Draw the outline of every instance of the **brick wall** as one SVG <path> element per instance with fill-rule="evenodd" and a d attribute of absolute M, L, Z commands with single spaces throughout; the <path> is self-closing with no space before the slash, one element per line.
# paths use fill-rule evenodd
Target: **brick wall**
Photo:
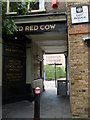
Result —
<path fill-rule="evenodd" d="M 89 69 L 88 74 L 88 115 L 90 118 L 90 47 L 89 45 L 88 52 L 88 68 L 89 66 L 88 71 Z M 89 3 L 89 21 L 90 19 L 90 1 Z M 90 29 L 90 24 L 89 26 L 89 31 Z M 90 36 L 90 31 L 89 34 Z"/>
<path fill-rule="evenodd" d="M 88 114 L 90 118 L 90 48 L 89 46 L 88 52 L 89 52 L 88 56 L 88 60 L 89 64 L 88 63 L 89 68 L 88 77 L 88 89 L 89 87 L 88 92 Z"/>
<path fill-rule="evenodd" d="M 68 39 L 69 55 L 70 70 L 71 84 L 71 97 L 72 111 L 72 115 L 75 116 L 84 117 L 88 117 L 88 106 L 89 102 L 87 101 L 89 101 L 88 96 L 89 98 L 88 94 L 89 76 L 90 75 L 89 72 L 89 54 L 90 50 L 89 50 L 90 48 L 88 47 L 83 43 L 82 36 L 86 35 L 90 32 L 90 28 L 89 24 L 85 24 L 71 25 L 71 19 L 70 10 L 71 6 L 83 5 L 90 4 L 88 3 L 80 3 L 68 2 L 67 5 L 67 10 L 68 16 L 67 14 L 68 28 Z"/>

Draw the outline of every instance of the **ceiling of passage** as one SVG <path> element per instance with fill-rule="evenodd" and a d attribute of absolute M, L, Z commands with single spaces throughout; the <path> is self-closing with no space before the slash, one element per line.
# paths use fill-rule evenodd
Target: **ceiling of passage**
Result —
<path fill-rule="evenodd" d="M 45 32 L 42 34 L 33 34 L 27 35 L 27 37 L 32 39 L 32 43 L 33 42 L 39 45 L 45 52 L 46 53 L 65 53 L 63 52 L 67 51 L 67 33 L 60 32 L 62 33 L 58 32 Z"/>

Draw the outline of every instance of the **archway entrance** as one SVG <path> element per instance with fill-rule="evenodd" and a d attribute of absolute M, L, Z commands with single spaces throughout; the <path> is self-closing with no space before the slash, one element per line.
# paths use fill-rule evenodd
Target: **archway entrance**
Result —
<path fill-rule="evenodd" d="M 43 55 L 44 53 L 48 54 L 52 54 L 65 53 L 65 55 L 68 51 L 67 38 L 66 28 L 67 30 L 66 21 L 62 22 L 58 22 L 42 23 L 44 24 L 36 23 L 34 26 L 34 23 L 30 24 L 17 25 L 19 26 L 19 30 L 20 34 L 24 32 L 25 38 L 26 36 L 29 40 L 30 38 L 30 42 L 27 41 L 26 46 L 26 78 L 25 80 L 26 88 L 24 87 L 26 93 L 25 93 L 26 95 L 28 91 L 31 90 L 31 92 L 29 96 L 23 97 L 27 100 L 28 100 L 27 97 L 30 98 L 30 96 L 34 90 L 35 87 L 38 86 L 41 88 L 41 94 L 42 92 L 41 98 L 42 102 L 41 103 L 41 109 L 44 107 L 43 104 L 45 105 L 46 103 L 46 101 L 43 101 L 46 95 L 45 94 L 46 91 L 43 93 L 44 88 L 43 75 Z M 49 97 L 51 93 L 52 99 L 49 99 L 49 100 L 53 100 L 54 97 L 54 103 L 52 103 L 52 107 L 57 109 L 57 107 L 60 102 L 58 98 L 54 96 L 53 92 L 55 93 L 55 91 L 53 91 L 48 94 L 46 93 L 48 95 L 47 97 Z M 43 118 L 43 111 L 44 113 L 44 118 L 45 116 L 45 111 L 42 110 L 42 116 Z M 59 112 L 58 115 L 55 116 L 55 114 L 53 117 L 59 117 L 60 119 Z M 59 106 L 58 111 L 63 107 Z M 47 110 L 47 106 L 49 105 L 46 105 L 46 112 Z M 47 102 L 50 104 L 50 101 Z M 47 117 L 51 117 L 52 116 L 49 116 Z M 48 99 L 46 97 L 47 101 Z M 64 100 L 63 98 L 62 101 Z M 69 107 L 70 109 L 70 104 Z M 19 85 L 21 85 L 20 83 Z M 57 102 L 58 104 L 56 104 Z M 53 106 L 54 105 L 56 106 Z"/>

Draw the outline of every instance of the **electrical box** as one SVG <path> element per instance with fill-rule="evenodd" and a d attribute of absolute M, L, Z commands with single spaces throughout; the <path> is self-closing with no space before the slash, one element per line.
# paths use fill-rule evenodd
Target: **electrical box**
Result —
<path fill-rule="evenodd" d="M 66 80 L 57 80 L 57 95 L 64 96 L 68 95 L 67 94 L 67 91 Z"/>

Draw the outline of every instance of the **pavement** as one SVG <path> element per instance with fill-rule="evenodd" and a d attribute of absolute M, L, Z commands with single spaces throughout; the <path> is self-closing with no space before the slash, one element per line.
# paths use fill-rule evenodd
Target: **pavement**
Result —
<path fill-rule="evenodd" d="M 45 81 L 45 92 L 43 92 L 40 96 L 40 118 L 71 118 L 70 106 L 69 97 L 63 97 L 57 96 L 57 89 L 55 87 L 55 82 L 53 81 Z M 34 101 L 32 102 L 26 101 L 23 101 L 19 102 L 3 105 L 2 114 L 3 118 L 33 118 L 34 114 Z"/>

